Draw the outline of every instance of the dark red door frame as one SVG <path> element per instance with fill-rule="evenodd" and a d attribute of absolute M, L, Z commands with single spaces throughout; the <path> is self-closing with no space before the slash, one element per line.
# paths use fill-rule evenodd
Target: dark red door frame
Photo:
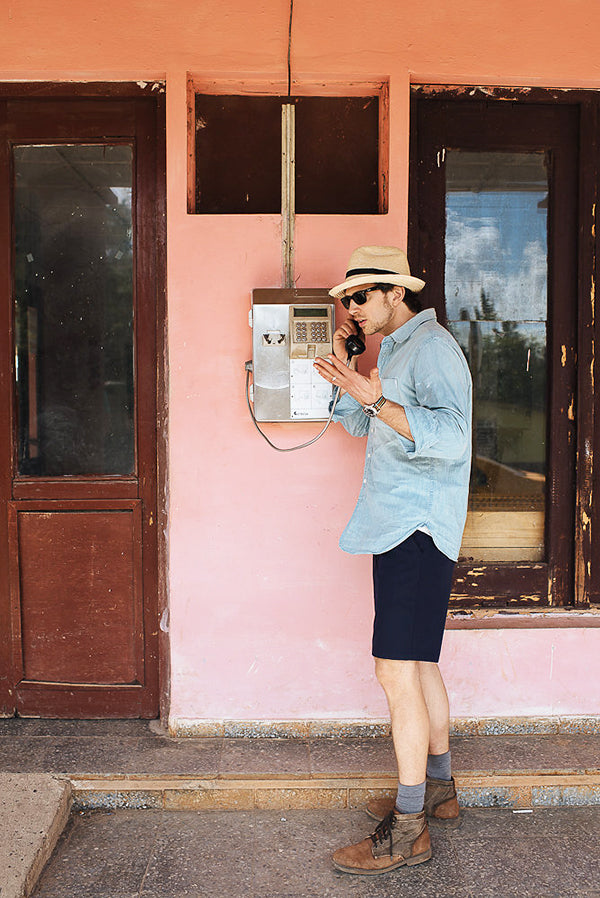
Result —
<path fill-rule="evenodd" d="M 165 715 L 168 698 L 168 645 L 157 623 L 166 606 L 165 541 L 166 507 L 156 498 L 165 496 L 166 463 L 165 348 L 166 318 L 166 215 L 165 110 L 164 84 L 46 84 L 0 85 L 0 251 L 5 274 L 0 284 L 0 412 L 4 426 L 0 430 L 0 656 L 0 715 L 11 715 L 19 705 L 34 716 L 157 716 L 160 707 Z M 137 168 L 136 323 L 136 354 L 143 381 L 137 385 L 138 462 L 136 478 L 50 478 L 42 479 L 15 477 L 13 442 L 13 394 L 12 282 L 8 274 L 12 269 L 12 243 L 10 157 L 10 142 L 74 141 L 119 138 L 118 120 L 130 122 L 130 132 L 138 147 Z M 83 689 L 73 698 L 73 690 L 56 686 L 40 689 L 24 685 L 15 689 L 19 667 L 18 627 L 13 627 L 13 645 L 9 637 L 11 613 L 8 503 L 14 522 L 18 509 L 83 502 L 88 508 L 103 507 L 112 500 L 141 499 L 141 554 L 144 606 L 144 683 L 133 702 L 124 698 L 126 690 Z"/>

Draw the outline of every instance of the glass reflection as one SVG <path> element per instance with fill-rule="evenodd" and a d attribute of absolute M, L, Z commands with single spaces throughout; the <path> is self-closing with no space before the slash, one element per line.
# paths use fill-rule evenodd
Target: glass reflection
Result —
<path fill-rule="evenodd" d="M 546 469 L 546 332 L 547 310 L 547 214 L 548 180 L 544 153 L 482 153 L 448 150 L 446 158 L 446 245 L 445 296 L 449 326 L 469 360 L 474 385 L 474 445 L 470 508 L 495 508 L 509 510 L 543 510 Z"/>
<path fill-rule="evenodd" d="M 134 471 L 133 310 L 132 173 L 132 148 L 127 146 L 54 145 L 14 147 L 14 162 L 16 386 L 18 413 L 18 473 L 31 476 L 106 474 L 128 474 Z"/>
<path fill-rule="evenodd" d="M 525 324 L 509 321 L 496 322 L 481 320 L 453 322 L 451 329 L 469 361 L 473 377 L 474 407 L 474 436 L 475 448 L 471 487 L 473 507 L 503 507 L 507 509 L 543 509 L 546 460 L 546 391 L 545 324 Z"/>

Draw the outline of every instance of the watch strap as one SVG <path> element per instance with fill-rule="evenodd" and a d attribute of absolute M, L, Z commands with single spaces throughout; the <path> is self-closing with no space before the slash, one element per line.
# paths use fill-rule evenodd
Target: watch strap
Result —
<path fill-rule="evenodd" d="M 382 394 L 374 403 L 363 406 L 363 412 L 370 417 L 374 417 L 378 415 L 381 409 L 387 400 Z"/>

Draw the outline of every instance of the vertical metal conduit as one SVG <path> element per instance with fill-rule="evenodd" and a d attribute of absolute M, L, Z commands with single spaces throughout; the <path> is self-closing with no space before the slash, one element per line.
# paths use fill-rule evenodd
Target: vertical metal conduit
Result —
<path fill-rule="evenodd" d="M 282 230 L 282 255 L 283 287 L 288 288 L 294 288 L 294 254 L 295 246 L 294 242 L 295 222 L 295 104 L 282 104 L 282 179 L 281 202 Z"/>

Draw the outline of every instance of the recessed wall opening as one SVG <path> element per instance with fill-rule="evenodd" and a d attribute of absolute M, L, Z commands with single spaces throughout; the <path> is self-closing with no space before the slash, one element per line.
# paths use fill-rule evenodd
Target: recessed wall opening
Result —
<path fill-rule="evenodd" d="M 217 93 L 192 85 L 190 100 L 190 159 L 191 163 L 188 211 L 197 214 L 279 214 L 287 201 L 282 189 L 282 169 L 287 165 L 292 168 L 294 188 L 294 213 L 299 214 L 379 214 L 387 212 L 387 91 L 366 86 L 337 94 L 290 96 L 279 94 Z M 282 107 L 293 107 L 294 125 L 292 140 L 288 147 L 282 132 Z"/>

